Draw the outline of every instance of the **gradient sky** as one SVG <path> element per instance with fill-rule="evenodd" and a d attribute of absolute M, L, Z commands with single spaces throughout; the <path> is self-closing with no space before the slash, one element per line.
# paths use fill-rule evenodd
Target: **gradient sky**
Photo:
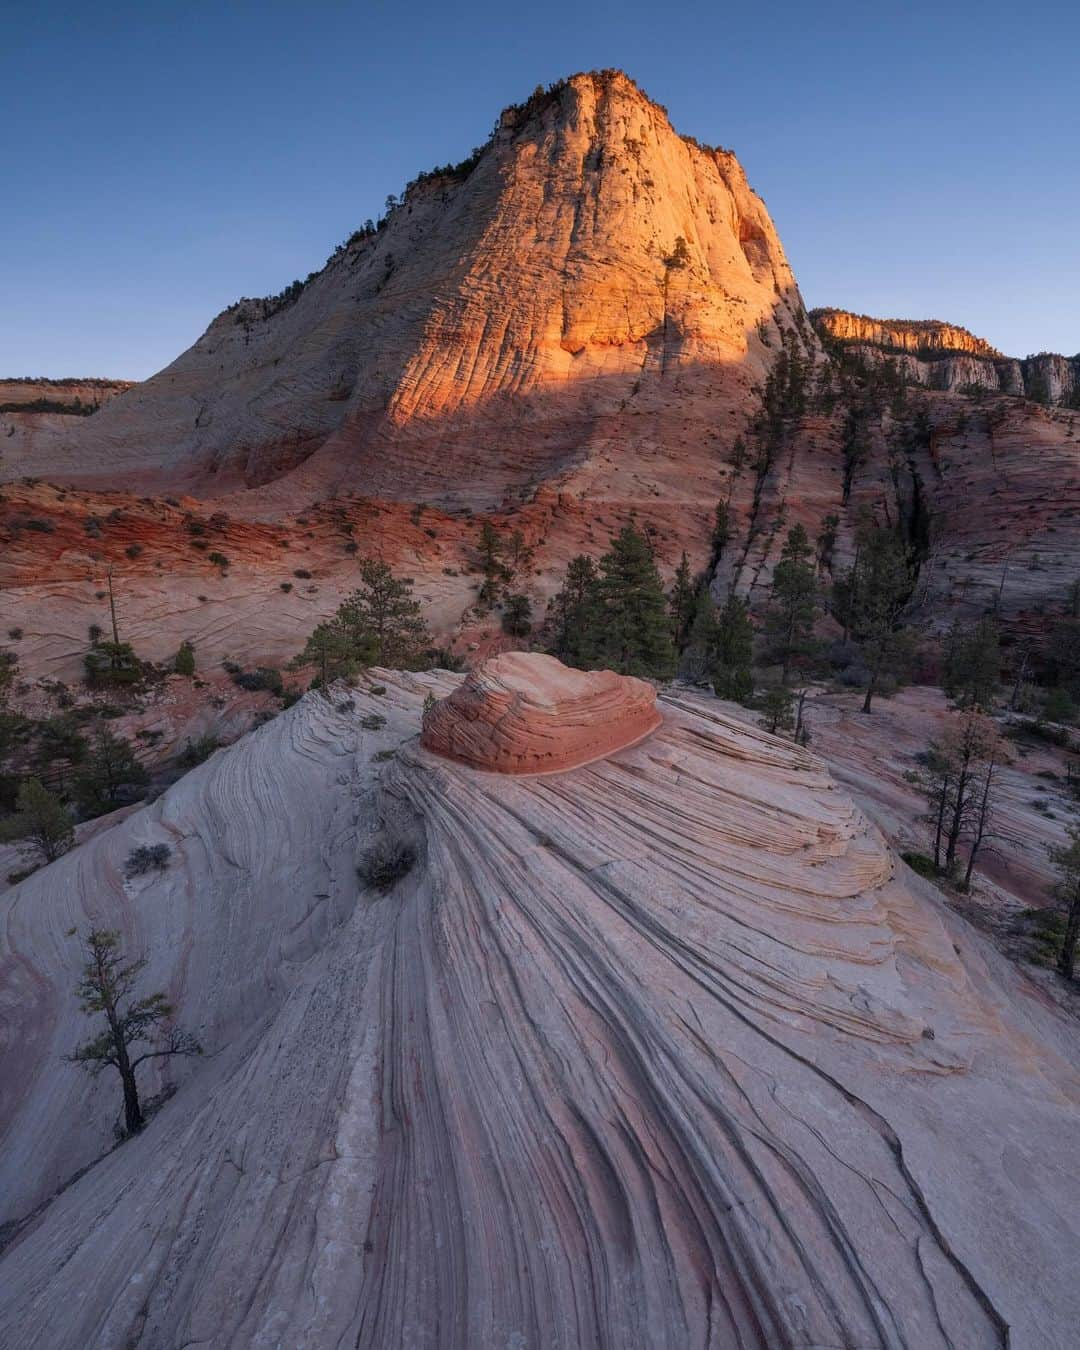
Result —
<path fill-rule="evenodd" d="M 6 9 L 0 53 L 0 126 L 4 128 L 0 204 L 0 374 L 146 377 L 194 341 L 216 313 L 241 295 L 267 294 L 320 266 L 335 245 L 419 170 L 463 156 L 486 137 L 500 109 L 556 78 L 583 69 L 619 65 L 668 108 L 677 130 L 735 150 L 774 218 L 808 306 L 832 304 L 879 316 L 939 317 L 965 325 L 1009 354 L 1080 350 L 1080 7 L 1075 2 L 801 3 L 533 3 L 243 3 L 58 4 L 43 0 Z"/>

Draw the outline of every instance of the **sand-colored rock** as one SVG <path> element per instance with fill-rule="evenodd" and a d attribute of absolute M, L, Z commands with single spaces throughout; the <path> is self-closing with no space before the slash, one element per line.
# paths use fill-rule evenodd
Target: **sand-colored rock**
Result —
<path fill-rule="evenodd" d="M 835 309 L 815 309 L 810 315 L 815 328 L 824 340 L 844 344 L 873 365 L 890 360 L 909 382 L 943 390 L 981 388 L 1014 396 L 1026 397 L 1051 406 L 1075 406 L 1075 397 L 1080 385 L 1080 355 L 1071 357 L 1045 352 L 1020 359 L 1001 355 L 992 345 L 961 327 L 935 320 L 880 320 Z"/>
<path fill-rule="evenodd" d="M 757 334 L 803 317 L 803 306 L 768 214 L 731 152 L 701 146 L 677 135 L 665 112 L 620 71 L 577 75 L 538 99 L 504 113 L 490 142 L 469 172 L 432 178 L 414 184 L 381 229 L 346 245 L 287 303 L 242 301 L 219 316 L 199 341 L 170 366 L 72 432 L 66 447 L 38 454 L 32 467 L 12 452 L 0 464 L 0 477 L 34 473 L 55 481 L 197 490 L 202 496 L 279 484 L 291 502 L 344 489 L 414 500 L 494 505 L 590 455 L 598 420 L 612 416 L 631 398 L 641 410 L 655 409 L 683 375 L 711 385 L 714 403 L 741 404 L 747 385 L 763 375 L 768 353 Z M 282 493 L 266 490 L 247 503 L 272 510 Z"/>
<path fill-rule="evenodd" d="M 1001 355 L 989 343 L 960 326 L 936 320 L 919 320 L 877 319 L 837 309 L 824 308 L 814 310 L 811 315 L 815 325 L 822 334 L 836 341 L 865 344 L 890 348 L 903 352 L 950 351 L 991 358 Z"/>
<path fill-rule="evenodd" d="M 456 1350 L 559 1345 L 598 1349 L 831 1346 L 1064 1350 L 1074 1344 L 1080 1297 L 1075 1275 L 1080 1186 L 1072 1156 L 1080 1112 L 1076 1026 L 902 865 L 813 755 L 730 718 L 697 694 L 665 696 L 663 725 L 643 743 L 564 774 L 530 777 L 477 773 L 418 747 L 423 697 L 448 695 L 460 677 L 373 672 L 371 687 L 312 696 L 204 764 L 163 795 L 0 898 L 0 1190 L 7 1218 L 24 1216 L 82 1166 L 90 1168 L 18 1230 L 0 1260 L 0 1343 L 63 1350 L 291 1345 Z M 177 1087 L 138 1138 L 111 1152 L 116 1086 L 92 1082 L 61 1058 L 87 1030 L 72 994 L 79 955 L 68 928 L 111 924 L 148 957 L 147 988 L 164 988 L 208 1052 L 201 1060 L 149 1064 L 143 1090 Z M 364 859 L 377 839 L 409 847 L 417 861 L 387 894 L 364 882 Z M 159 842 L 174 850 L 166 873 L 125 882 L 122 862 L 133 845 Z"/>
<path fill-rule="evenodd" d="M 470 673 L 460 687 L 424 714 L 421 744 L 431 752 L 486 771 L 517 774 L 554 773 L 587 764 L 644 739 L 662 723 L 654 688 L 647 682 L 607 671 L 585 672 L 566 667 L 555 658 L 536 653 L 515 652 L 494 657 Z"/>

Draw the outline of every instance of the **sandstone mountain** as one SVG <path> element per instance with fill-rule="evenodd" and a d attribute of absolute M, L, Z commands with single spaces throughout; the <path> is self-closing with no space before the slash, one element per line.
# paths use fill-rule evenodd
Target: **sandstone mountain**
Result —
<path fill-rule="evenodd" d="M 357 555 L 377 554 L 413 577 L 437 635 L 462 651 L 500 641 L 498 617 L 476 613 L 476 512 L 523 536 L 531 556 L 519 583 L 541 617 L 571 555 L 599 552 L 632 515 L 647 532 L 667 576 L 685 551 L 721 597 L 730 586 L 760 603 L 788 527 L 797 522 L 831 542 L 822 552 L 823 579 L 850 562 L 860 512 L 899 524 L 919 546 L 918 601 L 931 628 L 994 607 L 1009 632 L 1031 631 L 1062 605 L 1080 566 L 1080 500 L 1073 365 L 1060 357 L 1013 363 L 954 325 L 877 322 L 834 312 L 810 323 L 771 220 L 732 154 L 679 136 L 663 110 L 618 71 L 577 75 L 503 112 L 488 143 L 463 163 L 418 176 L 383 221 L 357 231 L 319 271 L 270 298 L 238 301 L 173 365 L 86 418 L 65 417 L 36 438 L 0 438 L 0 580 L 24 672 L 76 675 L 90 624 L 102 625 L 105 570 L 114 570 L 126 634 L 148 658 L 165 659 L 190 638 L 204 661 L 284 662 L 356 582 Z M 726 504 L 731 537 L 719 553 L 711 540 L 716 503 Z"/>
<path fill-rule="evenodd" d="M 636 1348 L 830 1346 L 1064 1350 L 1076 1342 L 1080 1183 L 1072 1159 L 1080 1102 L 1076 1026 L 888 850 L 879 833 L 811 754 L 726 716 L 712 699 L 675 691 L 660 698 L 661 725 L 635 747 L 621 749 L 618 688 L 602 690 L 612 755 L 566 773 L 518 776 L 440 757 L 419 744 L 424 697 L 452 695 L 460 676 L 377 672 L 361 687 L 303 701 L 6 896 L 0 971 L 6 1017 L 0 1048 L 0 1197 L 15 1226 L 0 1262 L 0 1342 L 61 1350 L 265 1346 Z M 62 1060 L 85 1030 L 73 996 L 79 945 L 64 933 L 94 924 L 120 929 L 130 952 L 147 951 L 146 989 L 164 988 L 207 1052 L 198 1060 L 150 1062 L 144 1083 L 166 1098 L 141 1135 L 111 1151 L 118 1096 Z M 551 756 L 549 708 L 595 698 L 587 676 L 552 672 L 524 655 L 448 707 L 437 739 L 458 740 L 447 720 L 516 700 L 513 741 L 520 764 Z M 167 845 L 167 870 L 132 879 L 123 870 L 131 848 Z"/>
<path fill-rule="evenodd" d="M 739 407 L 768 364 L 762 335 L 804 316 L 792 276 L 767 213 L 731 152 L 700 146 L 676 134 L 664 112 L 618 72 L 577 76 L 503 113 L 489 143 L 465 164 L 416 179 L 377 229 L 357 232 L 317 273 L 269 300 L 243 300 L 218 317 L 190 351 L 106 410 L 52 457 L 39 457 L 34 474 L 68 482 L 184 486 L 205 496 L 291 479 L 288 494 L 355 490 L 400 498 L 491 506 L 595 455 L 620 410 L 655 419 L 685 380 L 707 389 L 716 406 Z M 28 467 L 6 463 L 8 477 Z"/>

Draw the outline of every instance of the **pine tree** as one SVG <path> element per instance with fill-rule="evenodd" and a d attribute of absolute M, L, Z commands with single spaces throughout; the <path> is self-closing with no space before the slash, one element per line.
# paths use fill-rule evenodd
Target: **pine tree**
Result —
<path fill-rule="evenodd" d="M 37 740 L 33 757 L 34 766 L 43 782 L 62 794 L 65 788 L 67 771 L 76 770 L 84 763 L 88 750 L 88 742 L 81 732 L 79 723 L 71 716 L 60 715 L 37 724 Z"/>
<path fill-rule="evenodd" d="M 812 636 L 817 611 L 815 570 L 809 559 L 814 555 L 803 525 L 796 525 L 790 530 L 774 573 L 769 607 L 766 617 L 765 628 L 769 657 L 781 665 L 781 683 L 787 686 L 793 666 L 807 664 L 816 651 Z"/>
<path fill-rule="evenodd" d="M 708 586 L 702 584 L 695 598 L 694 610 L 681 667 L 690 679 L 700 680 L 710 673 L 714 662 L 717 638 L 717 613 Z"/>
<path fill-rule="evenodd" d="M 1000 682 L 1001 664 L 997 626 L 993 619 L 985 618 L 968 628 L 956 621 L 946 637 L 944 656 L 943 686 L 947 694 L 962 708 L 988 709 L 992 704 Z"/>
<path fill-rule="evenodd" d="M 483 605 L 494 605 L 498 600 L 502 586 L 509 574 L 501 559 L 504 549 L 503 540 L 489 520 L 483 520 L 477 545 L 484 577 L 477 600 Z"/>
<path fill-rule="evenodd" d="M 1058 883 L 1055 889 L 1055 896 L 1064 908 L 1066 920 L 1061 949 L 1058 960 L 1058 969 L 1061 975 L 1068 979 L 1073 979 L 1077 946 L 1080 936 L 1080 825 L 1074 824 L 1067 828 L 1068 845 L 1050 848 L 1050 856 L 1058 873 Z"/>
<path fill-rule="evenodd" d="M 674 578 L 673 588 L 669 600 L 673 640 L 677 649 L 681 649 L 686 641 L 695 611 L 696 591 L 691 575 L 687 554 L 684 550 Z"/>
<path fill-rule="evenodd" d="M 532 629 L 532 606 L 528 596 L 522 593 L 516 593 L 507 597 L 503 614 L 503 628 L 507 634 L 517 637 L 526 637 Z"/>
<path fill-rule="evenodd" d="M 716 619 L 711 672 L 717 696 L 740 702 L 746 701 L 753 694 L 753 682 L 751 672 L 753 649 L 753 628 L 750 620 L 748 603 L 742 598 L 731 592 Z"/>
<path fill-rule="evenodd" d="M 333 617 L 316 627 L 299 658 L 301 663 L 313 662 L 318 665 L 323 683 L 370 665 L 379 665 L 402 670 L 414 670 L 424 667 L 430 636 L 418 602 L 412 597 L 412 580 L 396 578 L 387 563 L 378 560 L 367 559 L 360 566 L 361 586 L 344 600 Z"/>
<path fill-rule="evenodd" d="M 600 645 L 601 605 L 599 593 L 599 575 L 593 558 L 583 554 L 572 559 L 569 564 L 563 586 L 552 600 L 549 614 L 555 625 L 554 652 L 565 664 L 581 669 L 593 669 L 597 663 Z"/>
<path fill-rule="evenodd" d="M 74 781 L 74 795 L 81 811 L 88 816 L 100 815 L 137 798 L 139 789 L 146 785 L 148 778 L 146 771 L 138 761 L 128 741 L 115 735 L 106 728 L 101 728 L 95 736 L 91 750 Z"/>
<path fill-rule="evenodd" d="M 620 673 L 663 679 L 674 674 L 675 655 L 663 585 L 646 537 L 628 524 L 616 536 L 608 553 L 601 558 L 598 591 L 601 607 L 600 660 L 603 665 Z"/>
<path fill-rule="evenodd" d="M 74 841 L 74 830 L 71 818 L 59 798 L 48 791 L 37 777 L 24 780 L 18 790 L 15 814 L 0 825 L 0 839 L 20 841 L 23 851 L 32 856 L 39 855 L 42 863 L 50 863 L 70 849 Z"/>
<path fill-rule="evenodd" d="M 764 715 L 761 720 L 761 725 L 774 735 L 784 730 L 790 730 L 794 727 L 793 698 L 791 691 L 782 685 L 769 688 L 764 697 L 761 704 Z"/>
<path fill-rule="evenodd" d="M 911 634 L 900 626 L 901 615 L 911 593 L 912 581 L 905 549 L 897 531 L 878 527 L 870 520 L 861 524 L 857 537 L 856 559 L 851 571 L 834 585 L 834 595 L 845 610 L 846 624 L 860 647 L 869 675 L 862 711 L 869 714 L 875 694 L 901 680 L 909 669 L 913 651 Z"/>
<path fill-rule="evenodd" d="M 711 566 L 714 571 L 720 561 L 724 551 L 732 536 L 733 531 L 729 504 L 725 501 L 718 501 L 715 508 L 714 521 L 711 537 Z"/>

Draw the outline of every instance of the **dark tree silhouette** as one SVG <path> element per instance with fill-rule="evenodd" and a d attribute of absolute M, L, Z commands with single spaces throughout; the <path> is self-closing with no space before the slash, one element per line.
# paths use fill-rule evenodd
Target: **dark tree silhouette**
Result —
<path fill-rule="evenodd" d="M 133 995 L 136 982 L 146 963 L 145 959 L 125 960 L 118 931 L 93 928 L 85 938 L 85 958 L 82 977 L 75 990 L 83 1012 L 88 1016 L 104 1013 L 106 1025 L 97 1035 L 82 1043 L 67 1059 L 86 1068 L 94 1076 L 110 1065 L 118 1071 L 123 1089 L 126 1134 L 132 1135 L 144 1124 L 135 1071 L 145 1060 L 176 1055 L 187 1056 L 203 1053 L 196 1038 L 174 1026 L 161 1027 L 172 1019 L 173 1009 L 162 991 L 138 998 Z M 148 1046 L 140 1053 L 132 1055 L 132 1046 Z M 159 1041 L 154 1041 L 160 1027 L 164 1034 Z"/>

